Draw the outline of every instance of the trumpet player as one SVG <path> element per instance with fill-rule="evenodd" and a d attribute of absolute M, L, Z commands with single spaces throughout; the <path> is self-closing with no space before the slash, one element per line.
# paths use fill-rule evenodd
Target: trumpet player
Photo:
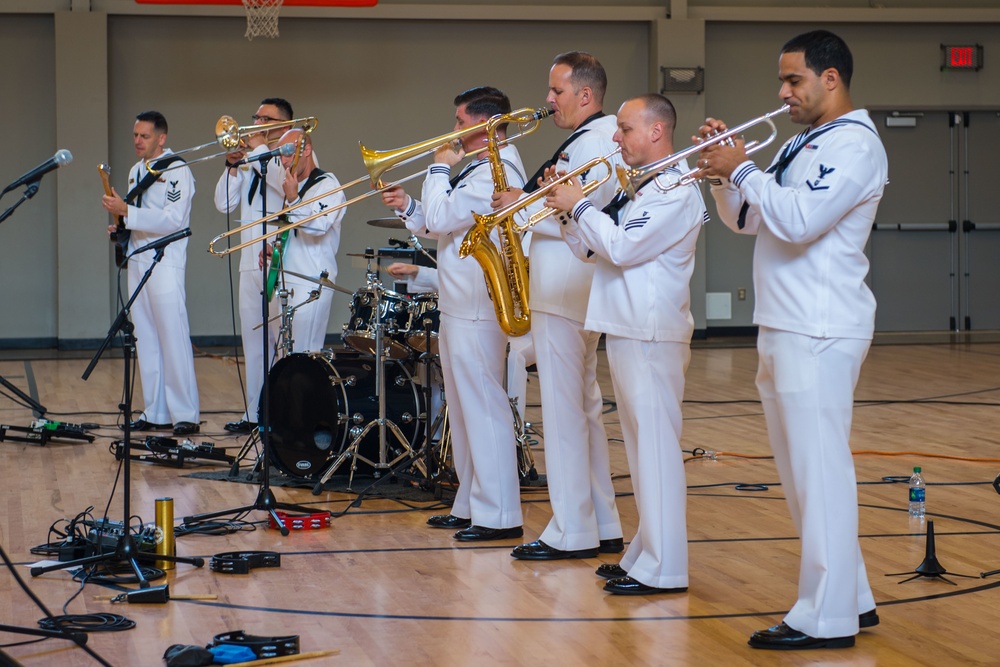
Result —
<path fill-rule="evenodd" d="M 849 442 L 854 390 L 873 335 L 876 303 L 865 281 L 869 265 L 864 251 L 887 179 L 887 155 L 867 111 L 854 109 L 849 93 L 854 59 L 844 40 L 823 29 L 794 37 L 781 48 L 779 59 L 780 98 L 790 107 L 791 120 L 807 128 L 786 143 L 766 173 L 747 159 L 743 144 L 706 147 L 698 166 L 709 179 L 722 221 L 737 233 L 755 235 L 753 276 L 756 298 L 753 322 L 759 326 L 757 387 L 761 397 L 770 442 L 791 515 L 802 542 L 797 601 L 779 625 L 753 633 L 748 644 L 760 649 L 805 649 L 853 647 L 859 629 L 880 623 L 858 540 L 857 486 Z M 726 127 L 723 122 L 709 118 L 699 131 L 703 139 Z"/>
<path fill-rule="evenodd" d="M 325 270 L 328 280 L 335 283 L 338 271 L 336 256 L 339 246 L 342 220 L 347 207 L 337 206 L 347 201 L 344 193 L 340 191 L 318 199 L 322 194 L 339 188 L 340 183 L 332 173 L 323 171 L 315 164 L 311 136 L 302 129 L 296 128 L 287 131 L 278 142 L 278 147 L 288 144 L 295 146 L 295 153 L 281 156 L 285 177 L 283 184 L 283 207 L 299 206 L 286 214 L 290 224 L 309 216 L 313 219 L 289 231 L 283 241 L 283 256 L 279 260 L 281 265 L 296 273 L 319 277 Z M 324 346 L 334 292 L 328 289 L 319 291 L 318 300 L 295 312 L 294 333 L 296 351 L 320 351 Z M 294 275 L 286 275 L 283 279 L 286 287 L 293 293 L 288 305 L 294 306 L 303 303 L 314 288 L 313 284 Z M 269 243 L 261 262 L 273 261 L 273 245 Z M 308 205 L 300 205 L 304 200 L 317 199 Z M 335 208 L 331 213 L 323 214 L 324 210 Z"/>
<path fill-rule="evenodd" d="M 436 150 L 423 185 L 421 201 L 410 198 L 399 186 L 385 191 L 381 198 L 415 234 L 430 235 L 438 240 L 439 309 L 441 313 L 439 345 L 452 433 L 454 463 L 460 484 L 450 514 L 432 516 L 427 523 L 435 528 L 458 528 L 454 539 L 477 542 L 521 537 L 523 533 L 519 483 L 514 450 L 515 437 L 509 404 L 502 380 L 507 337 L 498 324 L 480 266 L 469 259 L 461 260 L 458 251 L 465 233 L 475 223 L 471 212 L 488 213 L 494 187 L 491 165 L 503 170 L 508 181 L 516 187 L 524 186 L 524 170 L 515 146 L 506 144 L 492 157 L 502 164 L 491 164 L 485 128 L 462 135 L 460 151 L 447 144 Z M 501 91 L 491 87 L 477 87 L 456 96 L 455 131 L 476 127 L 495 115 L 512 111 L 508 97 Z M 452 178 L 450 170 L 468 154 L 476 158 Z"/>
<path fill-rule="evenodd" d="M 233 212 L 239 205 L 241 218 L 245 221 L 257 219 L 281 209 L 284 202 L 284 170 L 278 156 L 269 161 L 265 180 L 262 176 L 260 162 L 253 161 L 241 166 L 235 165 L 238 161 L 268 152 L 268 141 L 280 138 L 282 129 L 249 134 L 246 138 L 247 148 L 229 153 L 226 157 L 226 167 L 216 186 L 214 200 L 217 210 L 223 213 Z M 241 250 L 239 269 L 239 308 L 245 372 L 247 409 L 240 420 L 227 423 L 224 430 L 234 433 L 248 433 L 257 426 L 259 396 L 263 385 L 265 366 L 262 336 L 267 336 L 268 342 L 267 368 L 269 368 L 278 328 L 277 322 L 254 331 L 255 326 L 261 322 L 261 294 L 265 286 L 258 261 L 259 245 L 251 244 Z M 265 98 L 252 118 L 254 126 L 293 119 L 292 107 L 286 100 L 279 98 Z M 251 241 L 261 235 L 260 227 L 254 226 L 241 232 L 241 242 Z"/>
<path fill-rule="evenodd" d="M 553 516 L 538 540 L 515 548 L 511 555 L 516 559 L 545 560 L 595 557 L 598 552 L 617 553 L 623 550 L 622 530 L 612 486 L 607 438 L 602 417 L 603 397 L 597 381 L 597 349 L 601 333 L 585 329 L 584 323 L 595 265 L 576 258 L 561 236 L 559 223 L 551 216 L 532 227 L 530 280 L 531 336 L 538 371 L 544 429 L 546 475 Z M 536 191 L 548 168 L 567 172 L 614 151 L 615 116 L 602 112 L 608 77 L 601 63 L 592 54 L 576 51 L 556 55 L 549 72 L 547 101 L 556 126 L 571 133 L 521 190 L 496 193 L 493 198 L 494 209 L 507 206 L 526 192 Z M 598 209 L 609 203 L 616 190 L 611 178 L 590 195 Z M 585 175 L 586 180 L 597 180 L 609 174 L 602 164 Z"/>
<path fill-rule="evenodd" d="M 608 579 L 604 588 L 611 594 L 636 595 L 682 592 L 687 590 L 686 484 L 680 442 L 682 423 L 681 404 L 693 330 L 689 284 L 694 266 L 697 237 L 707 214 L 697 186 L 660 190 L 652 177 L 640 185 L 632 202 L 622 192 L 602 211 L 583 195 L 582 186 L 574 180 L 551 189 L 545 205 L 569 213 L 562 217 L 564 238 L 579 258 L 591 258 L 596 266 L 586 314 L 586 329 L 606 333 L 606 347 L 639 518 L 638 529 L 619 564 L 601 564 L 596 573 Z M 650 165 L 673 154 L 674 106 L 662 95 L 650 94 L 627 100 L 618 111 L 615 137 L 625 163 L 634 167 Z M 668 167 L 665 171 L 680 175 L 678 167 Z"/>

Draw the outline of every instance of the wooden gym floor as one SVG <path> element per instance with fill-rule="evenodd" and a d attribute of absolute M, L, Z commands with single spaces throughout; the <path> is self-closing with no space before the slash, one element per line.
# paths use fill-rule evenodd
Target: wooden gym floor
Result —
<path fill-rule="evenodd" d="M 861 541 L 882 624 L 861 634 L 853 649 L 785 653 L 753 650 L 745 645 L 750 632 L 777 623 L 795 596 L 798 547 L 768 446 L 753 382 L 757 356 L 751 344 L 697 343 L 688 374 L 683 447 L 687 452 L 690 588 L 687 594 L 644 597 L 608 596 L 592 571 L 617 557 L 551 562 L 515 562 L 508 552 L 522 540 L 474 545 L 456 543 L 449 531 L 429 529 L 423 522 L 443 507 L 431 496 L 409 500 L 371 499 L 349 508 L 355 494 L 274 488 L 276 499 L 344 513 L 325 529 L 294 532 L 286 537 L 262 526 L 266 514 L 252 511 L 243 530 L 228 534 L 189 534 L 176 539 L 179 555 L 205 557 L 228 551 L 269 550 L 281 553 L 281 567 L 231 576 L 181 563 L 153 585 L 168 583 L 171 596 L 217 594 L 217 600 L 111 604 L 94 598 L 136 587 L 89 584 L 61 611 L 81 586 L 62 570 L 31 578 L 25 565 L 40 560 L 29 549 L 49 541 L 48 527 L 93 507 L 113 520 L 123 519 L 122 486 L 109 445 L 118 435 L 116 409 L 121 393 L 122 360 L 106 355 L 87 383 L 80 379 L 90 354 L 27 352 L 1 354 L 0 375 L 47 406 L 49 420 L 101 424 L 95 443 L 55 439 L 46 445 L 0 442 L 4 497 L 0 512 L 0 543 L 29 587 L 54 614 L 118 613 L 136 622 L 132 631 L 90 634 L 88 645 L 117 666 L 160 666 L 169 644 L 207 644 L 215 634 L 241 629 L 253 635 L 300 635 L 301 651 L 337 650 L 339 654 L 301 662 L 305 665 L 507 665 L 549 663 L 563 665 L 799 665 L 1000 665 L 1000 574 L 982 578 L 979 573 L 1000 568 L 1000 497 L 991 485 L 1000 470 L 1000 342 L 981 337 L 883 338 L 871 351 L 858 389 L 853 438 L 859 484 Z M 152 523 L 156 498 L 173 497 L 176 518 L 252 504 L 257 486 L 186 477 L 195 472 L 226 470 L 224 465 L 195 459 L 181 469 L 143 462 L 132 464 L 131 514 Z M 222 425 L 243 410 L 235 364 L 229 357 L 202 354 L 196 360 L 203 413 L 202 433 L 194 439 L 237 452 L 244 439 L 223 434 Z M 913 570 L 925 559 L 926 523 L 906 515 L 906 484 L 884 480 L 907 477 L 915 464 L 923 467 L 928 484 L 928 516 L 936 531 L 936 555 L 950 581 L 885 575 Z M 97 662 L 64 639 L 10 647 L 28 636 L 0 633 L 3 650 L 26 667 L 92 665 Z M 636 514 L 604 354 L 600 379 L 608 402 L 606 419 L 626 540 L 635 532 Z M 34 627 L 42 614 L 6 569 L 0 571 L 0 623 Z M 522 493 L 526 542 L 537 538 L 551 514 L 544 489 L 528 488 Z M 534 452 L 540 472 L 544 472 L 544 428 L 532 379 L 527 416 L 537 430 Z M 0 423 L 27 427 L 33 416 L 4 393 L 0 396 Z M 719 452 L 716 458 L 690 456 L 695 449 Z"/>

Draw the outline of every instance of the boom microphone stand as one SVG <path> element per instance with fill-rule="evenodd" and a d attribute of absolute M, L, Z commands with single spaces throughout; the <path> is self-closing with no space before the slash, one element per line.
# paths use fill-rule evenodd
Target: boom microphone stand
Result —
<path fill-rule="evenodd" d="M 258 428 L 263 460 L 262 466 L 261 485 L 254 503 L 246 506 L 189 516 L 183 519 L 184 524 L 196 523 L 224 515 L 241 514 L 256 510 L 265 511 L 279 528 L 282 535 L 287 536 L 290 532 L 283 519 L 276 512 L 280 509 L 303 514 L 314 514 L 313 509 L 289 503 L 278 503 L 270 486 L 270 441 L 269 388 L 270 384 L 269 371 L 269 351 L 267 331 L 269 320 L 269 303 L 266 290 L 268 267 L 265 261 L 261 268 L 262 275 L 261 306 L 262 319 L 263 377 Z M 262 215 L 261 228 L 262 236 L 267 234 L 267 224 L 263 219 L 269 215 L 267 208 L 267 177 L 268 163 L 274 156 L 270 155 L 265 159 L 259 159 L 261 186 L 260 190 Z M 266 256 L 267 248 L 266 239 L 261 238 L 261 250 Z"/>
<path fill-rule="evenodd" d="M 12 384 L 7 381 L 1 374 L 0 376 L 0 384 L 13 393 L 20 399 L 28 404 L 37 418 L 42 418 L 46 412 L 46 408 Z M 11 216 L 16 209 L 24 202 L 33 197 L 37 193 L 41 176 L 39 176 L 39 181 L 28 183 L 21 198 L 0 215 L 0 224 Z"/>
<path fill-rule="evenodd" d="M 119 407 L 123 412 L 123 422 L 124 435 L 120 450 L 123 469 L 123 532 L 117 539 L 115 551 L 42 567 L 34 567 L 29 571 L 33 577 L 52 571 L 103 562 L 126 563 L 131 567 L 141 588 L 150 587 L 137 561 L 166 561 L 187 563 L 201 568 L 204 564 L 204 558 L 190 558 L 141 552 L 134 537 L 129 531 L 131 480 L 130 472 L 131 466 L 130 447 L 132 408 L 131 364 L 135 350 L 134 327 L 129 318 L 130 308 L 165 252 L 167 242 L 165 238 L 155 250 L 154 258 L 128 301 L 118 314 L 102 344 L 88 366 L 82 377 L 86 382 L 103 353 L 110 345 L 117 333 L 121 331 L 123 335 L 124 363 L 123 368 L 123 402 Z M 184 236 L 177 232 L 174 240 Z"/>

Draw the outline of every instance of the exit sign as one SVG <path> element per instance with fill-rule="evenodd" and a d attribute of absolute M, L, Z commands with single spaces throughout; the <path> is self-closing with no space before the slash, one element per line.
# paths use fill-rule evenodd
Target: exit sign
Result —
<path fill-rule="evenodd" d="M 942 61 L 941 70 L 966 70 L 977 71 L 983 67 L 983 46 L 978 44 L 972 45 L 946 45 L 942 44 Z"/>

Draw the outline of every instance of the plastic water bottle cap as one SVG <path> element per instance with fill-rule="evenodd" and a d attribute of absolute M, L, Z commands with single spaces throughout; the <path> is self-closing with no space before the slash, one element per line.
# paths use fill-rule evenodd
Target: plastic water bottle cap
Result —
<path fill-rule="evenodd" d="M 921 467 L 917 466 L 918 467 L 914 467 L 913 469 L 915 473 L 920 473 L 921 471 Z"/>

